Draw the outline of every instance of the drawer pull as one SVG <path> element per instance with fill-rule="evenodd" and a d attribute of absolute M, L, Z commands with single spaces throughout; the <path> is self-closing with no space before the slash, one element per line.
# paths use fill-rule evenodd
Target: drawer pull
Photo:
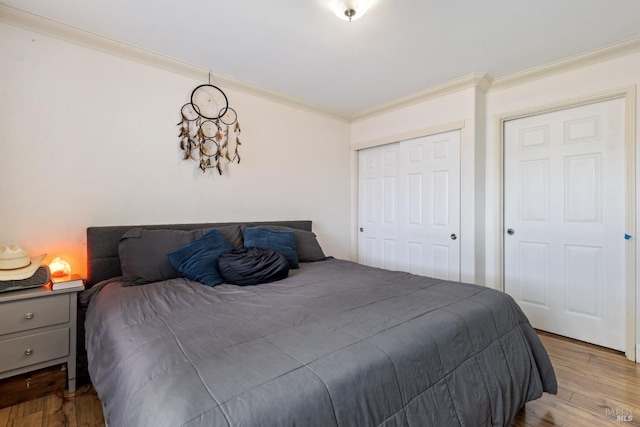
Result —
<path fill-rule="evenodd" d="M 33 354 L 33 350 L 29 348 L 25 350 L 25 355 L 28 356 L 32 355 Z"/>
<path fill-rule="evenodd" d="M 27 312 L 25 316 L 26 318 L 27 319 L 32 319 L 34 317 L 33 313 L 29 312 L 28 313 Z"/>

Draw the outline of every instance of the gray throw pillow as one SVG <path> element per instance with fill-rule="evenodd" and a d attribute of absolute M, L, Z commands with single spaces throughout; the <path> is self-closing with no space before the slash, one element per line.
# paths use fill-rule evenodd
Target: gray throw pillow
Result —
<path fill-rule="evenodd" d="M 296 250 L 299 262 L 312 262 L 324 260 L 327 258 L 317 240 L 316 235 L 312 232 L 304 230 L 296 229 L 284 226 L 272 225 L 261 225 L 260 228 L 265 228 L 278 231 L 293 231 L 296 245 Z"/>
<path fill-rule="evenodd" d="M 234 248 L 243 248 L 243 238 L 241 226 L 238 224 L 233 224 L 235 225 L 219 226 L 213 228 L 217 229 Z"/>
<path fill-rule="evenodd" d="M 211 228 L 198 229 L 189 231 L 166 229 L 145 229 L 137 227 L 129 230 L 120 240 L 118 250 L 122 272 L 125 279 L 125 285 L 140 285 L 175 278 L 180 276 L 169 260 L 167 254 L 175 251 L 191 242 L 204 236 Z M 214 226 L 235 249 L 243 247 L 242 231 L 240 225 Z"/>
<path fill-rule="evenodd" d="M 168 258 L 168 254 L 201 237 L 206 233 L 207 229 L 201 229 L 189 231 L 165 229 L 152 229 L 132 228 L 124 234 L 119 243 L 118 251 L 123 275 L 126 281 L 125 285 L 140 285 L 179 277 L 179 273 L 174 268 Z"/>

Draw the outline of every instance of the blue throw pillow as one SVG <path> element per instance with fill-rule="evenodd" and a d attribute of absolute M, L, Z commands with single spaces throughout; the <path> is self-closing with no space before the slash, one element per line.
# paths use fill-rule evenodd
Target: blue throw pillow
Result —
<path fill-rule="evenodd" d="M 293 231 L 277 231 L 259 227 L 247 227 L 244 232 L 244 247 L 255 247 L 274 250 L 283 254 L 288 261 L 290 268 L 295 269 L 299 268 L 299 262 L 296 247 L 295 239 Z"/>
<path fill-rule="evenodd" d="M 171 263 L 174 267 L 182 276 L 209 286 L 214 286 L 223 282 L 218 270 L 218 259 L 224 253 L 233 249 L 233 245 L 216 229 L 212 229 L 202 237 L 189 243 L 177 250 L 167 255 Z"/>

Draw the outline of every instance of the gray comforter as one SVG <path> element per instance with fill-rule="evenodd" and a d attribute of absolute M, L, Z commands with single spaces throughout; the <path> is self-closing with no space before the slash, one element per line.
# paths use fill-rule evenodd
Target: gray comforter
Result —
<path fill-rule="evenodd" d="M 105 419 L 110 427 L 161 426 L 458 426 L 508 425 L 525 402 L 540 397 L 543 391 L 556 393 L 556 379 L 547 354 L 523 313 L 508 295 L 487 288 L 371 268 L 345 261 L 331 260 L 303 265 L 283 281 L 251 287 L 222 285 L 212 288 L 180 278 L 141 286 L 123 287 L 117 278 L 83 292 L 82 299 L 89 304 L 85 323 L 90 376 L 105 409 Z"/>

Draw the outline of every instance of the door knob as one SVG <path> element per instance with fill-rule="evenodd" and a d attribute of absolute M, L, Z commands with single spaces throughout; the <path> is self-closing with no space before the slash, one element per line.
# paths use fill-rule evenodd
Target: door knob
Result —
<path fill-rule="evenodd" d="M 507 231 L 507 232 L 509 235 L 513 235 L 515 233 L 514 229 L 510 228 Z"/>
<path fill-rule="evenodd" d="M 450 235 L 451 240 L 455 240 L 457 239 L 457 235 L 455 233 Z"/>
<path fill-rule="evenodd" d="M 362 228 L 361 226 L 359 229 L 360 232 L 363 232 L 364 230 L 363 226 Z"/>

